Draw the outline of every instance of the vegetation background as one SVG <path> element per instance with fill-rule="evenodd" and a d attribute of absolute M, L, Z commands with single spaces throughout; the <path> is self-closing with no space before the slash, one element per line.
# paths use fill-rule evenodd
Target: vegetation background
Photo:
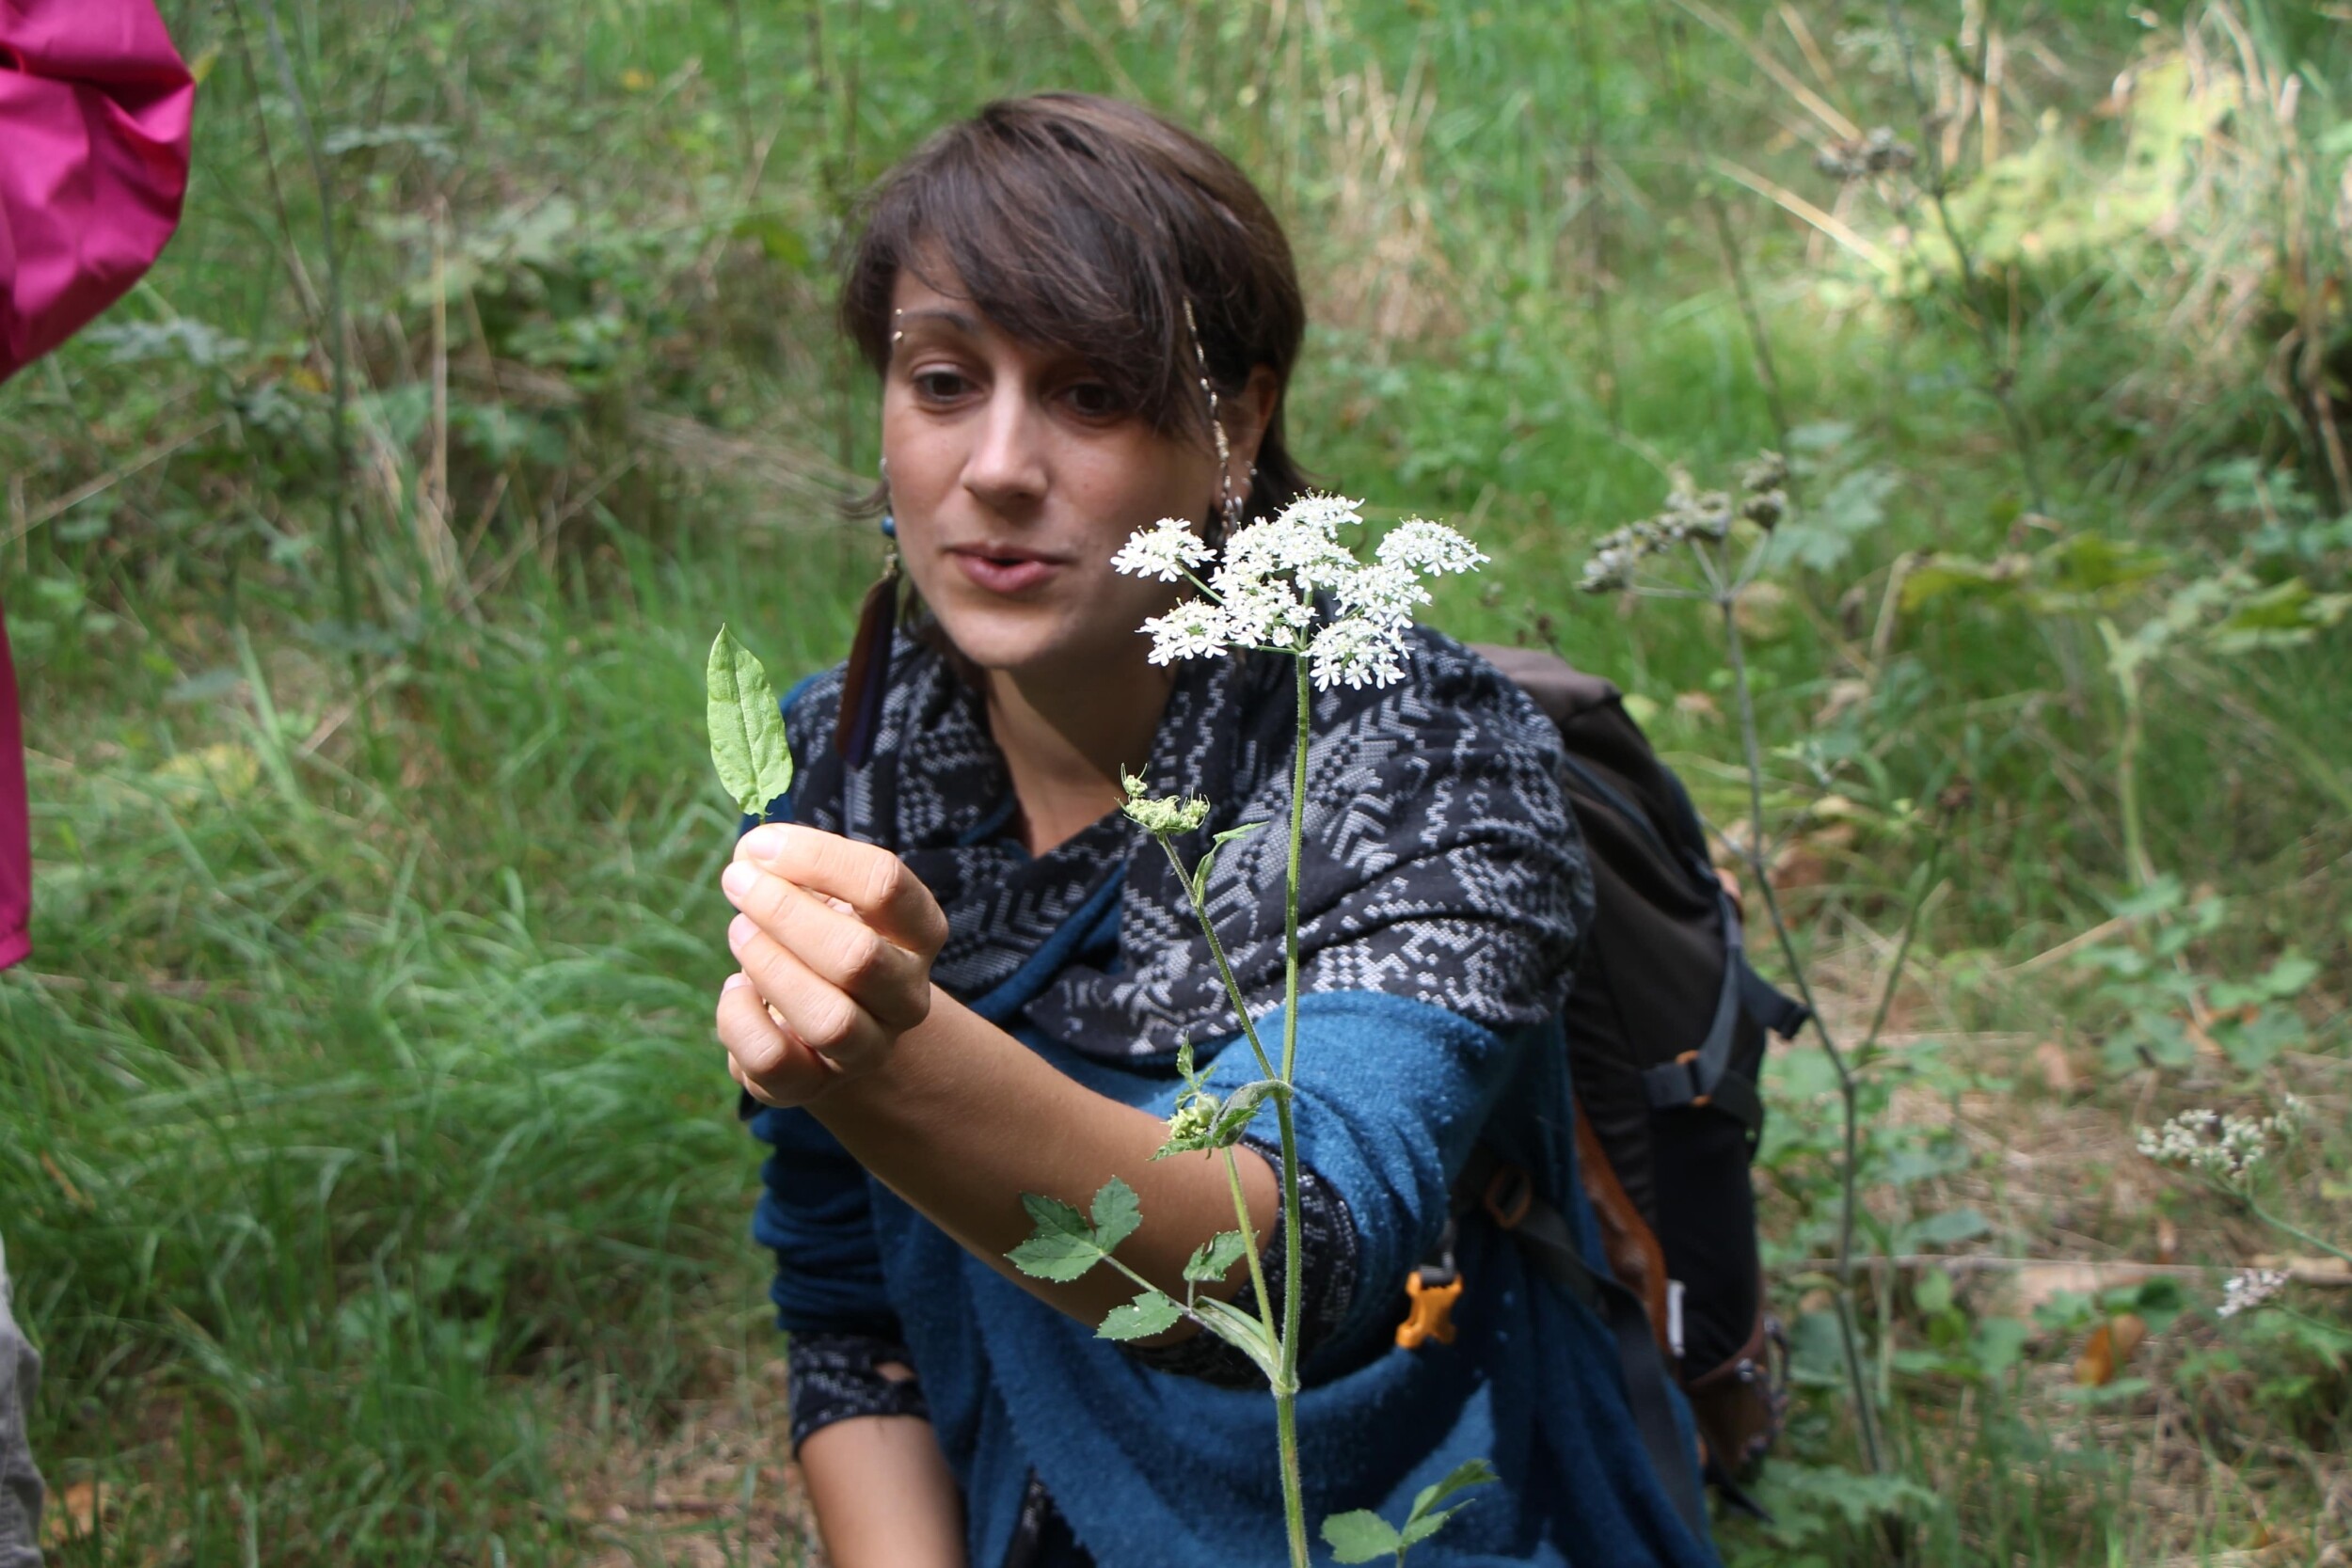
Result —
<path fill-rule="evenodd" d="M 857 191 L 929 130 L 1000 93 L 1063 85 L 1131 95 L 1200 126 L 1256 173 L 1294 227 L 1314 318 L 1293 419 L 1309 463 L 1347 493 L 1458 522 L 1498 559 L 1434 616 L 1465 638 L 1549 641 L 1614 679 L 1721 823 L 1743 820 L 1737 694 L 1707 608 L 1574 592 L 1593 540 L 1658 508 L 1677 467 L 1720 485 L 1762 447 L 1797 461 L 1797 510 L 1736 612 L 1765 743 L 1767 852 L 1819 989 L 1864 1052 L 1860 1316 L 1883 1468 L 1864 1459 L 1836 1344 L 1836 1094 L 1810 1041 L 1775 1055 L 1761 1185 L 1799 1402 L 1761 1490 L 1778 1523 L 1723 1527 L 1735 1562 L 2344 1562 L 2352 1532 L 2352 1291 L 2319 1241 L 2352 1236 L 2352 479 L 2349 475 L 2352 13 L 2340 0 L 164 0 L 203 85 L 186 227 L 157 270 L 101 327 L 0 391 L 0 571 L 28 702 L 39 887 L 34 963 L 0 978 L 0 1228 L 49 1376 L 38 1425 L 61 1564 L 814 1561 L 782 1437 L 780 1356 L 745 1226 L 756 1170 L 709 1037 L 733 813 L 704 761 L 699 672 L 723 618 L 786 675 L 838 658 L 877 543 L 834 510 L 872 473 L 871 394 L 830 330 L 830 272 Z M 2134 1134 L 2189 1106 L 2265 1114 L 2293 1091 L 2312 1115 L 2258 1191 L 2306 1243 L 2137 1154 Z M 2265 1259 L 2294 1280 L 2265 1307 L 2221 1316 L 2225 1274 Z M 1975 801 L 1949 818 L 1919 806 L 1964 777 Z"/>

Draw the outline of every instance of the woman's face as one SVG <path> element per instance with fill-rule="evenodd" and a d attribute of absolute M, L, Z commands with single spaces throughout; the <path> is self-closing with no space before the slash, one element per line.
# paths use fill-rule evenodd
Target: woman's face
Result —
<path fill-rule="evenodd" d="M 1170 515 L 1204 520 L 1219 495 L 1216 458 L 1200 443 L 1156 432 L 1127 409 L 1076 356 L 1015 341 L 979 315 L 974 305 L 901 268 L 895 286 L 895 338 L 882 392 L 882 442 L 899 550 L 915 587 L 954 645 L 982 669 L 1020 677 L 1064 674 L 1090 683 L 1112 670 L 1142 672 L 1149 642 L 1136 632 L 1143 619 L 1164 611 L 1188 589 L 1114 573 L 1110 559 L 1133 531 Z M 953 289 L 957 280 L 933 267 L 939 284 Z M 1238 472 L 1246 475 L 1250 455 L 1235 452 Z"/>

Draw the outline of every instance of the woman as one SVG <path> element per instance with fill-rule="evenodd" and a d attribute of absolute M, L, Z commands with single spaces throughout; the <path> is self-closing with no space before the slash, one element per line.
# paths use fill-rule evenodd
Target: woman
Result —
<path fill-rule="evenodd" d="M 922 148 L 882 184 L 845 274 L 844 325 L 881 377 L 885 499 L 928 629 L 892 672 L 870 756 L 854 767 L 834 745 L 844 673 L 818 675 L 786 699 L 799 779 L 723 878 L 737 909 L 717 1029 L 771 1157 L 755 1232 L 780 1255 L 773 1294 L 791 1341 L 795 1446 L 834 1563 L 1189 1565 L 1283 1560 L 1270 1403 L 1246 1361 L 1182 1329 L 1136 1349 L 1096 1339 L 1091 1327 L 1134 1288 L 1107 1269 L 1061 1284 L 1023 1277 L 1004 1259 L 1029 1232 L 1024 1192 L 1082 1203 L 1113 1175 L 1139 1193 L 1144 1223 L 1119 1256 L 1150 1280 L 1177 1290 L 1186 1257 L 1234 1218 L 1221 1162 L 1153 1158 L 1179 1089 L 1173 1053 L 1187 1038 L 1228 1087 L 1255 1076 L 1215 970 L 1166 859 L 1119 812 L 1121 769 L 1215 804 L 1189 854 L 1224 828 L 1285 817 L 1293 747 L 1292 673 L 1277 655 L 1155 667 L 1136 628 L 1179 592 L 1111 568 L 1130 532 L 1173 515 L 1211 539 L 1299 494 L 1280 410 L 1304 324 L 1287 241 L 1247 177 L 1200 140 L 1131 105 L 1057 93 L 992 106 Z M 1633 1443 L 1613 1353 L 1597 1321 L 1533 1277 L 1494 1227 L 1466 1216 L 1454 1244 L 1469 1285 L 1452 1345 L 1396 1349 L 1405 1277 L 1448 1229 L 1450 1186 L 1477 1145 L 1518 1162 L 1576 1212 L 1557 1019 L 1590 890 L 1559 788 L 1557 736 L 1514 688 L 1445 638 L 1416 630 L 1401 685 L 1319 698 L 1311 750 L 1299 1042 L 1305 1382 L 1299 1418 L 1311 1516 L 1367 1506 L 1399 1518 L 1415 1491 L 1467 1456 L 1489 1457 L 1504 1477 L 1414 1557 L 1417 1563 L 1711 1563 Z M 1220 936 L 1254 1013 L 1281 998 L 1282 833 L 1230 845 L 1208 888 Z M 1245 1149 L 1242 1184 L 1275 1294 L 1286 1290 L 1272 1148 Z M 1239 1266 L 1216 1293 L 1245 1294 Z"/>

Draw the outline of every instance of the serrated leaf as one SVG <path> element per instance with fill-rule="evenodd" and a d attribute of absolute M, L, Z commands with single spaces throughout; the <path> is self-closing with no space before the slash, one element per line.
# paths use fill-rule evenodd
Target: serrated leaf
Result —
<path fill-rule="evenodd" d="M 776 694 L 759 660 L 723 626 L 712 644 L 707 669 L 707 714 L 712 760 L 722 781 L 744 815 L 755 816 L 790 789 L 794 766 Z"/>
<path fill-rule="evenodd" d="M 1436 1533 L 1454 1515 L 1470 1505 L 1466 1502 L 1456 1506 L 1409 1519 L 1401 1533 L 1402 1544 L 1408 1547 L 1421 1543 Z"/>
<path fill-rule="evenodd" d="M 1219 1233 L 1194 1250 L 1184 1270 L 1184 1277 L 1191 1281 L 1211 1282 L 1221 1280 L 1245 1253 L 1248 1243 L 1246 1237 L 1237 1229 Z"/>
<path fill-rule="evenodd" d="M 1148 1288 L 1128 1304 L 1114 1308 L 1104 1320 L 1098 1330 L 1098 1337 L 1117 1342 L 1151 1337 L 1164 1332 L 1175 1324 L 1183 1315 L 1180 1305 L 1164 1292 Z"/>
<path fill-rule="evenodd" d="M 1419 1519 L 1431 1508 L 1447 1497 L 1469 1487 L 1495 1482 L 1500 1478 L 1490 1463 L 1483 1458 L 1474 1458 L 1463 1462 L 1440 1481 L 1423 1488 L 1416 1497 L 1409 1519 Z"/>
<path fill-rule="evenodd" d="M 1332 1548 L 1336 1561 L 1343 1564 L 1366 1563 L 1395 1553 L 1401 1546 L 1400 1533 L 1370 1510 L 1358 1510 L 1327 1516 L 1320 1528 L 1323 1541 Z"/>
<path fill-rule="evenodd" d="M 1135 1232 L 1141 1224 L 1139 1197 L 1123 1180 L 1114 1177 L 1096 1193 L 1091 1204 L 1092 1240 L 1101 1252 L 1108 1253 Z"/>
<path fill-rule="evenodd" d="M 1097 1243 L 1088 1218 L 1072 1205 L 1036 1194 L 1023 1194 L 1022 1203 L 1037 1227 L 1034 1235 L 1006 1255 L 1026 1275 L 1066 1283 L 1082 1276 L 1103 1259 L 1104 1250 Z"/>

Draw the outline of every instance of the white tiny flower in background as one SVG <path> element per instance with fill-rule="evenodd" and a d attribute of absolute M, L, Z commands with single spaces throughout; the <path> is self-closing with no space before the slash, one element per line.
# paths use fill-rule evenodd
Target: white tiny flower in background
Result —
<path fill-rule="evenodd" d="M 1278 521 L 1317 531 L 1327 537 L 1335 538 L 1338 529 L 1346 525 L 1363 523 L 1360 508 L 1363 503 L 1336 495 L 1310 492 L 1292 501 L 1278 516 Z"/>
<path fill-rule="evenodd" d="M 2289 1275 L 2280 1270 L 2248 1270 L 2235 1275 L 2226 1281 L 2224 1302 L 2216 1309 L 2218 1317 L 2229 1318 L 2260 1307 L 2280 1293 L 2291 1280 Z"/>
<path fill-rule="evenodd" d="M 1205 563 L 1214 552 L 1179 519 L 1164 518 L 1152 529 L 1136 531 L 1113 558 L 1112 566 L 1121 574 L 1156 578 L 1164 582 L 1175 582 L 1188 570 Z"/>
<path fill-rule="evenodd" d="M 1454 529 L 1416 517 L 1403 522 L 1384 536 L 1376 549 L 1377 560 L 1382 563 L 1435 575 L 1468 573 L 1489 559 Z"/>
<path fill-rule="evenodd" d="M 1151 663 L 1163 664 L 1220 652 L 1228 645 L 1231 633 L 1224 611 L 1204 600 L 1196 598 L 1184 601 L 1166 615 L 1146 619 L 1141 629 L 1154 639 L 1149 658 Z"/>

